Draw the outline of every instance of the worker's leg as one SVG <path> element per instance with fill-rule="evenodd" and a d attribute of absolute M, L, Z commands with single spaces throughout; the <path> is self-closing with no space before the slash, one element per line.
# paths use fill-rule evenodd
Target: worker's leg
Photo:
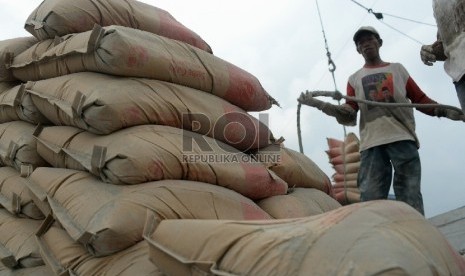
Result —
<path fill-rule="evenodd" d="M 423 202 L 421 191 L 421 164 L 417 148 L 415 142 L 411 141 L 398 141 L 400 142 L 390 143 L 387 149 L 394 168 L 394 175 L 393 186 L 396 197 L 396 199 L 405 202 L 417 210 L 424 215 Z"/>
<path fill-rule="evenodd" d="M 361 194 L 361 201 L 366 201 L 380 199 L 386 199 L 388 195 L 391 183 L 392 175 L 392 167 L 388 155 L 385 153 L 384 146 L 372 147 L 361 152 L 360 170 L 358 176 L 358 184 Z"/>
<path fill-rule="evenodd" d="M 454 82 L 454 83 L 456 90 L 458 99 L 461 106 L 462 111 L 464 111 L 465 113 L 465 76 L 463 76 L 458 82 Z"/>

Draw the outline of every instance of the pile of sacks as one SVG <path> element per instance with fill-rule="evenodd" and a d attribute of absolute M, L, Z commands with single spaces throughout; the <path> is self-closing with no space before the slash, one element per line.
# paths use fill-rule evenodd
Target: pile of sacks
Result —
<path fill-rule="evenodd" d="M 360 164 L 359 139 L 354 133 L 348 133 L 343 140 L 332 138 L 327 138 L 328 150 L 326 150 L 330 163 L 335 171 L 335 172 L 331 177 L 332 181 L 333 195 L 336 200 L 343 205 L 345 205 L 360 202 L 360 191 L 357 184 L 357 181 Z"/>
<path fill-rule="evenodd" d="M 389 269 L 454 274 L 465 271 L 465 265 L 435 228 L 408 206 L 381 202 L 343 207 L 334 199 L 330 180 L 314 162 L 304 155 L 285 147 L 280 139 L 275 140 L 267 125 L 250 115 L 248 111 L 266 111 L 276 102 L 250 73 L 214 55 L 209 45 L 195 33 L 178 22 L 167 11 L 133 0 L 98 1 L 94 0 L 46 0 L 27 18 L 25 27 L 34 37 L 16 38 L 0 42 L 0 54 L 5 63 L 0 66 L 0 228 L 0 275 L 179 275 L 199 273 L 214 274 L 271 274 L 293 275 L 310 273 L 328 275 L 373 256 L 354 253 L 342 260 L 331 247 L 346 248 L 340 252 L 347 252 L 355 245 L 360 253 L 374 246 L 352 242 L 362 234 L 377 242 L 377 247 L 390 246 L 383 251 L 397 252 L 402 243 L 402 253 L 412 255 L 412 262 L 404 262 L 404 256 L 393 255 L 389 262 L 374 262 L 368 267 L 358 267 L 355 271 L 370 275 Z M 386 239 L 378 239 L 375 231 L 382 231 Z M 319 259 L 311 257 L 323 252 L 329 255 Z M 354 233 L 346 230 L 356 226 Z"/>

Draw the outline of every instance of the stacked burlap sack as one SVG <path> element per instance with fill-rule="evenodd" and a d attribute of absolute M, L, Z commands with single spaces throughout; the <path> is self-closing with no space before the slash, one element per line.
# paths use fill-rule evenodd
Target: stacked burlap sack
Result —
<path fill-rule="evenodd" d="M 0 233 L 0 273 L 7 275 L 157 275 L 163 273 L 148 257 L 148 244 L 143 235 L 147 211 L 158 219 L 234 220 L 238 221 L 292 218 L 324 213 L 341 206 L 330 196 L 332 192 L 329 179 L 314 162 L 304 155 L 284 147 L 281 141 L 276 141 L 267 125 L 250 115 L 248 111 L 265 111 L 277 102 L 263 89 L 257 78 L 244 70 L 212 54 L 210 46 L 195 33 L 178 22 L 166 11 L 137 1 L 45 0 L 26 20 L 25 29 L 34 36 L 0 41 L 0 56 L 5 62 L 0 65 Z"/>
<path fill-rule="evenodd" d="M 334 248 L 342 246 L 344 255 L 364 235 L 393 255 L 399 249 L 390 241 L 405 237 L 410 243 L 404 252 L 413 259 L 396 270 L 412 271 L 412 263 L 422 273 L 430 270 L 448 274 L 465 271 L 465 267 L 448 248 L 447 242 L 420 216 L 406 206 L 382 205 L 355 205 L 344 207 L 332 197 L 335 193 L 329 178 L 309 157 L 285 147 L 281 140 L 275 140 L 267 125 L 250 115 L 248 111 L 265 111 L 276 103 L 252 74 L 214 55 L 206 42 L 163 10 L 132 0 L 45 0 L 27 19 L 25 27 L 34 37 L 19 38 L 0 42 L 0 56 L 6 63 L 0 65 L 0 251 L 0 274 L 5 275 L 150 275 L 228 274 L 336 275 L 350 265 L 363 263 L 366 257 L 374 258 L 369 270 L 356 266 L 355 274 L 373 275 L 384 269 L 381 256 L 360 254 L 367 246 L 362 244 L 346 264 Z M 386 227 L 380 230 L 385 240 L 369 234 L 381 225 L 389 226 L 401 222 L 402 236 Z M 319 263 L 300 266 L 299 260 L 312 260 Z M 222 258 L 228 265 L 216 265 Z M 252 229 L 249 238 L 241 236 Z"/>
<path fill-rule="evenodd" d="M 348 133 L 343 140 L 332 138 L 327 138 L 327 142 L 329 148 L 326 152 L 335 172 L 331 177 L 332 179 L 332 183 L 333 195 L 336 200 L 343 205 L 360 202 L 360 192 L 357 184 L 357 180 L 360 164 L 359 139 L 354 133 Z"/>

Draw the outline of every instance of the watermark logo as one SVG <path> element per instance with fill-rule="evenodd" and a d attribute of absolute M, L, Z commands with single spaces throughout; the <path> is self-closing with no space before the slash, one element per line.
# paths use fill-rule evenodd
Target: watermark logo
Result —
<path fill-rule="evenodd" d="M 193 113 L 183 114 L 182 118 L 183 122 L 182 162 L 187 163 L 254 163 L 258 162 L 275 163 L 281 163 L 281 158 L 280 149 L 271 149 L 267 148 L 266 152 L 261 152 L 256 149 L 258 141 L 269 141 L 271 132 L 268 129 L 269 115 L 264 113 L 260 113 L 258 120 L 248 114 L 239 112 L 229 112 L 224 114 L 219 118 L 213 121 L 206 115 L 202 113 Z"/>

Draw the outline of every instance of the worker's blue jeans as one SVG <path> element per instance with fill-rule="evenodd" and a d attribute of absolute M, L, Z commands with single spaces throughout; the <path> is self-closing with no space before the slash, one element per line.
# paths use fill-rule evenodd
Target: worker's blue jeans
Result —
<path fill-rule="evenodd" d="M 465 74 L 458 82 L 454 82 L 454 83 L 456 90 L 458 99 L 461 106 L 462 111 L 464 111 L 465 113 Z"/>
<path fill-rule="evenodd" d="M 373 147 L 362 151 L 361 154 L 360 168 L 358 176 L 358 184 L 361 194 L 361 201 L 365 201 L 381 199 L 387 199 L 389 192 L 392 178 L 393 178 L 393 187 L 396 199 L 405 202 L 417 210 L 424 215 L 423 202 L 421 191 L 421 165 L 418 150 L 415 142 L 406 140 Z M 391 175 L 394 167 L 394 177 Z"/>

